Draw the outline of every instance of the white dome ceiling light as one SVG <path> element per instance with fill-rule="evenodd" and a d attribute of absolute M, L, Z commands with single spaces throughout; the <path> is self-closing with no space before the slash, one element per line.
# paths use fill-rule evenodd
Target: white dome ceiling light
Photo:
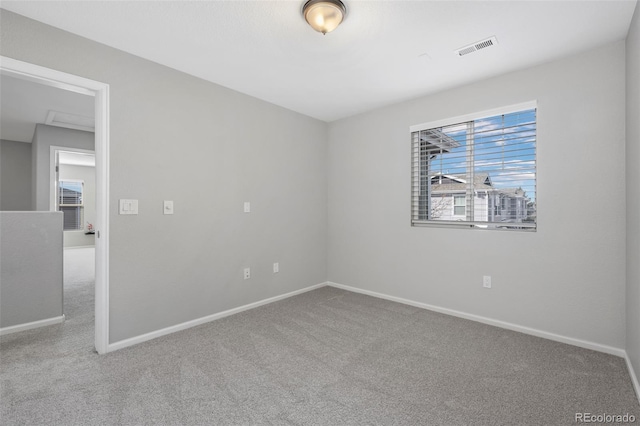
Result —
<path fill-rule="evenodd" d="M 310 26 L 315 30 L 325 35 L 338 27 L 344 19 L 346 12 L 346 6 L 339 0 L 309 0 L 304 4 L 302 12 L 305 19 Z"/>

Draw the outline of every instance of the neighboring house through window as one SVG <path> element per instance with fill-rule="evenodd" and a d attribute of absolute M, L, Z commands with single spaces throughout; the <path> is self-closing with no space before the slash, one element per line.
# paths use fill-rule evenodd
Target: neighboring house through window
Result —
<path fill-rule="evenodd" d="M 534 102 L 479 114 L 411 127 L 412 149 L 412 225 L 426 225 L 430 224 L 487 228 L 536 230 L 536 188 L 536 107 Z"/>
<path fill-rule="evenodd" d="M 58 210 L 63 212 L 64 217 L 63 221 L 64 223 L 63 230 L 83 230 L 83 192 L 84 184 L 82 181 L 60 180 L 58 187 Z"/>

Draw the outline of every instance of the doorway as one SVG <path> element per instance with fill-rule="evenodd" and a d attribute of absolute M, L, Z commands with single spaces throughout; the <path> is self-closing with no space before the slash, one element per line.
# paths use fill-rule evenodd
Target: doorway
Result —
<path fill-rule="evenodd" d="M 109 208 L 109 88 L 107 84 L 95 81 L 6 57 L 0 56 L 0 74 L 40 84 L 94 97 L 95 117 L 95 202 L 96 207 L 94 228 L 95 236 L 95 338 L 94 342 L 96 351 L 101 354 L 109 352 L 109 307 L 109 218 L 108 214 Z"/>
<path fill-rule="evenodd" d="M 95 152 L 91 150 L 54 146 L 50 146 L 51 197 L 50 210 L 63 213 L 63 311 L 66 326 L 79 336 L 87 336 L 89 331 L 93 334 L 92 324 L 94 320 L 95 262 L 96 187 L 95 182 Z"/>

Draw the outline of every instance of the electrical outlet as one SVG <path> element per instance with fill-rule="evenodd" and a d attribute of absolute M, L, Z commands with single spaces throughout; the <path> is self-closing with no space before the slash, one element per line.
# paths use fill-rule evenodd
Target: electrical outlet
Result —
<path fill-rule="evenodd" d="M 246 280 L 250 279 L 251 275 L 251 273 L 250 268 L 245 268 L 244 271 L 244 279 Z"/>
<path fill-rule="evenodd" d="M 244 202 L 244 213 L 250 213 L 251 211 L 251 207 L 250 202 Z"/>
<path fill-rule="evenodd" d="M 483 276 L 483 287 L 486 288 L 490 288 L 492 287 L 491 280 L 491 276 Z"/>
<path fill-rule="evenodd" d="M 273 273 L 278 273 L 279 271 L 279 263 L 277 262 L 275 263 L 273 263 Z"/>

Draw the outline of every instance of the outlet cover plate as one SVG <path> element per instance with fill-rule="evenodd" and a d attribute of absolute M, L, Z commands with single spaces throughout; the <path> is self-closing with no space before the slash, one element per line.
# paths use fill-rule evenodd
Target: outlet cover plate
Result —
<path fill-rule="evenodd" d="M 483 276 L 483 287 L 486 288 L 492 288 L 491 277 L 492 276 Z"/>

